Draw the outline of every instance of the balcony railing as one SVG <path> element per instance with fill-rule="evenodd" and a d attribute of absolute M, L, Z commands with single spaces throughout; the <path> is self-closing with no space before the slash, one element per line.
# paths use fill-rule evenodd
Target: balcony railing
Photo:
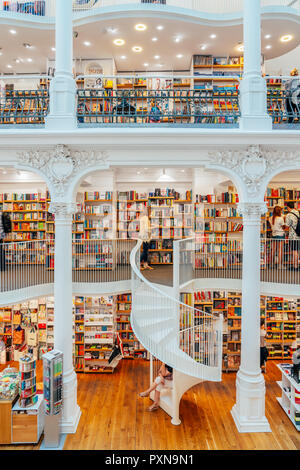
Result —
<path fill-rule="evenodd" d="M 267 102 L 268 112 L 272 117 L 274 127 L 283 128 L 285 124 L 300 124 L 300 80 L 297 76 L 293 77 L 284 77 L 267 77 L 267 83 L 268 87 L 267 96 Z"/>
<path fill-rule="evenodd" d="M 220 81 L 220 76 L 201 76 L 201 80 L 207 79 L 207 84 L 198 85 L 199 76 L 172 77 L 168 76 L 160 77 L 158 75 L 141 80 L 136 77 L 106 77 L 105 82 L 100 78 L 95 78 L 95 86 L 91 88 L 85 88 L 85 82 L 94 78 L 90 77 L 78 77 L 83 83 L 84 88 L 78 90 L 77 118 L 79 125 L 129 124 L 146 124 L 153 125 L 157 124 L 188 125 L 219 125 L 223 126 L 230 125 L 236 126 L 240 115 L 239 102 L 239 93 L 236 86 L 216 86 Z M 237 84 L 239 80 L 237 76 L 232 77 L 226 76 L 226 80 L 234 79 Z M 119 78 L 123 83 L 114 84 Z M 160 82 L 164 83 L 164 87 L 160 89 Z"/>
<path fill-rule="evenodd" d="M 205 13 L 218 14 L 223 15 L 227 13 L 243 12 L 243 0 L 148 0 L 73 0 L 73 10 L 75 15 L 86 12 L 96 11 L 102 8 L 113 6 L 136 5 L 162 6 L 182 8 L 199 11 Z M 6 13 L 10 16 L 28 15 L 37 17 L 54 18 L 55 14 L 55 10 L 56 0 L 0 0 L 0 12 Z M 300 10 L 300 0 L 261 0 L 262 7 L 285 7 Z"/>
<path fill-rule="evenodd" d="M 173 285 L 181 286 L 196 279 L 242 280 L 243 255 L 243 238 L 233 238 L 226 240 L 222 240 L 211 242 L 205 240 L 198 237 L 174 242 Z M 270 238 L 262 238 L 260 256 L 261 262 L 260 266 L 261 276 L 261 282 L 268 283 L 296 285 L 300 286 L 300 265 L 294 254 L 294 250 L 299 252 L 300 243 L 291 241 L 287 239 L 281 240 Z"/>
<path fill-rule="evenodd" d="M 34 125 L 43 125 L 45 122 L 45 118 L 49 111 L 49 81 L 51 77 L 34 75 L 30 76 L 26 75 L 11 76 L 5 75 L 0 77 L 0 126 L 5 125 L 25 124 Z"/>

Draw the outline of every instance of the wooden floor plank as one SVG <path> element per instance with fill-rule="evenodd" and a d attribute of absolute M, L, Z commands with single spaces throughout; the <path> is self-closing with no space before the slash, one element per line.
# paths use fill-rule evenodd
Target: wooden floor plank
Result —
<path fill-rule="evenodd" d="M 223 374 L 222 383 L 204 382 L 190 389 L 183 397 L 180 408 L 181 426 L 173 426 L 170 421 L 170 417 L 161 410 L 151 413 L 146 410 L 151 403 L 148 398 L 143 399 L 138 396 L 139 392 L 147 388 L 149 377 L 149 362 L 141 360 L 128 361 L 122 360 L 114 374 L 78 374 L 78 401 L 82 414 L 76 434 L 67 436 L 64 450 L 90 450 L 94 449 L 115 450 L 221 450 L 300 450 L 300 435 L 279 405 L 276 398 L 281 392 L 276 382 L 282 377 L 274 362 L 269 361 L 265 376 L 267 397 L 266 404 L 266 415 L 272 429 L 272 433 L 238 433 L 230 412 L 235 402 L 235 374 Z M 0 446 L 0 450 L 9 449 L 38 449 L 40 444 L 25 446 Z M 39 362 L 37 370 L 38 381 L 42 380 L 42 368 Z"/>

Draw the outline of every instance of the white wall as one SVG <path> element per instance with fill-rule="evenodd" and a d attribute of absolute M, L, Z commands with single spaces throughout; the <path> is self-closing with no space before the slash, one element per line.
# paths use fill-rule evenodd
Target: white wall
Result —
<path fill-rule="evenodd" d="M 290 75 L 290 71 L 295 67 L 300 71 L 300 45 L 298 47 L 286 54 L 280 57 L 266 61 L 265 64 L 265 68 L 266 74 L 271 75 Z"/>

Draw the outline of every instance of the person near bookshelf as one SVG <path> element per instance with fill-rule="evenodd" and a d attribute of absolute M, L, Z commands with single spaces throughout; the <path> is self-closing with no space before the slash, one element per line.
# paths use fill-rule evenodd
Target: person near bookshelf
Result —
<path fill-rule="evenodd" d="M 159 408 L 160 394 L 163 388 L 167 388 L 172 389 L 173 385 L 173 368 L 166 364 L 162 364 L 159 370 L 158 376 L 155 379 L 151 386 L 145 391 L 140 393 L 139 396 L 144 398 L 149 396 L 152 391 L 155 391 L 154 398 L 154 403 L 148 409 L 148 411 L 155 411 Z"/>
<path fill-rule="evenodd" d="M 142 251 L 140 260 L 141 266 L 141 270 L 150 269 L 148 270 L 153 270 L 153 267 L 149 265 L 149 247 L 151 239 L 150 235 L 151 233 L 151 226 L 149 216 L 150 218 L 150 206 L 146 206 L 148 207 L 143 207 L 143 211 L 140 213 L 139 224 L 139 237 L 143 242 L 142 247 Z"/>
<path fill-rule="evenodd" d="M 299 213 L 294 206 L 294 202 L 288 201 L 286 204 L 286 209 L 288 213 L 285 218 L 285 224 L 289 229 L 289 248 L 291 255 L 290 265 L 289 269 L 294 270 L 299 270 L 299 257 L 300 241 L 300 237 L 297 233 L 297 228 L 299 217 Z"/>
<path fill-rule="evenodd" d="M 262 372 L 265 372 L 265 365 L 268 355 L 268 351 L 266 346 L 265 335 L 266 337 L 265 323 L 263 318 L 260 323 L 260 366 L 262 370 Z"/>
<path fill-rule="evenodd" d="M 283 242 L 285 238 L 285 230 L 284 232 L 285 226 L 284 219 L 282 215 L 282 208 L 279 206 L 275 206 L 273 211 L 273 215 L 268 220 L 271 227 L 272 233 L 271 251 L 270 258 L 270 267 L 276 267 L 280 266 L 282 269 L 286 267 L 282 264 Z M 277 263 L 275 263 L 275 259 L 277 256 Z"/>
<path fill-rule="evenodd" d="M 288 116 L 288 123 L 292 123 L 295 122 L 295 118 L 299 118 L 300 112 L 300 82 L 299 78 L 292 78 L 286 82 L 285 86 L 286 100 L 285 98 L 286 109 Z M 290 77 L 298 77 L 299 73 L 295 67 L 290 73 Z"/>

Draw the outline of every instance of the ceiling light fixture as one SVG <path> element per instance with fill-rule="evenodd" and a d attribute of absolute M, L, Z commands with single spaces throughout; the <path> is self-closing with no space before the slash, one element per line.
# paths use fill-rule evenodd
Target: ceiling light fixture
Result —
<path fill-rule="evenodd" d="M 27 61 L 28 62 L 32 63 L 31 62 L 33 61 L 32 58 L 28 58 Z"/>
<path fill-rule="evenodd" d="M 271 34 L 267 34 L 266 36 L 265 34 L 265 39 L 270 39 L 271 38 Z"/>
<path fill-rule="evenodd" d="M 91 46 L 91 42 L 88 41 L 84 41 L 83 45 L 84 44 L 86 46 Z"/>
<path fill-rule="evenodd" d="M 136 24 L 135 27 L 136 30 L 139 31 L 145 31 L 147 28 L 148 27 L 144 24 Z"/>
<path fill-rule="evenodd" d="M 158 25 L 156 29 L 158 30 L 162 30 L 165 28 L 161 25 Z"/>
<path fill-rule="evenodd" d="M 9 64 L 8 63 L 7 68 L 11 68 L 13 67 Z"/>
<path fill-rule="evenodd" d="M 114 44 L 118 46 L 123 46 L 125 43 L 126 42 L 122 39 L 117 39 L 113 41 Z"/>
<path fill-rule="evenodd" d="M 117 28 L 109 27 L 108 29 L 107 27 L 107 32 L 112 33 L 110 34 L 114 34 L 117 33 L 118 29 Z"/>
<path fill-rule="evenodd" d="M 244 50 L 244 45 L 242 44 L 238 46 L 237 45 L 237 50 L 241 52 L 245 51 Z"/>
<path fill-rule="evenodd" d="M 144 63 L 143 65 L 146 67 L 150 66 L 149 65 L 149 63 Z"/>
<path fill-rule="evenodd" d="M 142 47 L 138 46 L 133 46 L 135 47 L 132 47 L 133 52 L 137 52 L 138 53 L 142 51 L 143 50 Z"/>
<path fill-rule="evenodd" d="M 23 46 L 28 49 L 30 49 L 32 46 L 28 43 L 23 43 Z"/>
<path fill-rule="evenodd" d="M 52 51 L 56 51 L 56 48 L 54 47 L 51 48 Z"/>
<path fill-rule="evenodd" d="M 173 40 L 177 43 L 179 43 L 181 41 L 181 37 L 178 36 Z"/>
<path fill-rule="evenodd" d="M 127 57 L 128 56 L 122 55 L 120 58 L 123 60 L 125 60 Z"/>
<path fill-rule="evenodd" d="M 271 49 L 273 47 L 271 45 L 267 45 L 266 48 L 267 49 Z"/>
<path fill-rule="evenodd" d="M 160 56 L 159 55 L 155 55 L 154 57 L 156 60 L 160 58 Z"/>
<path fill-rule="evenodd" d="M 182 54 L 179 54 L 175 57 L 180 58 L 184 57 L 183 56 Z"/>
<path fill-rule="evenodd" d="M 282 36 L 280 39 L 281 42 L 288 42 L 292 40 L 293 36 L 289 34 Z"/>
<path fill-rule="evenodd" d="M 217 37 L 216 34 L 211 34 L 210 37 L 211 39 L 215 39 Z"/>
<path fill-rule="evenodd" d="M 201 50 L 205 50 L 207 47 L 206 43 L 205 45 L 204 43 L 201 47 Z"/>
<path fill-rule="evenodd" d="M 157 37 L 153 37 L 152 40 L 154 42 L 155 42 L 159 39 Z"/>
<path fill-rule="evenodd" d="M 17 34 L 16 30 L 12 29 L 8 31 L 10 32 L 10 33 L 14 35 Z"/>
<path fill-rule="evenodd" d="M 171 177 L 172 176 L 166 174 L 166 170 L 164 168 L 162 173 L 157 180 L 157 182 L 171 182 L 175 180 Z"/>

